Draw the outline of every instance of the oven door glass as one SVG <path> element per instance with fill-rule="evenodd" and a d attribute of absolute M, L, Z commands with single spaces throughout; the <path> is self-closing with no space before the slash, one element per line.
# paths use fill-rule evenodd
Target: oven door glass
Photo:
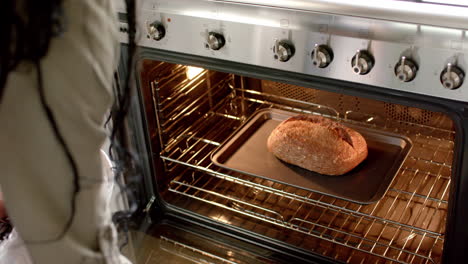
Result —
<path fill-rule="evenodd" d="M 132 245 L 134 249 L 134 263 L 151 264 L 169 263 L 182 264 L 203 263 L 224 264 L 228 263 L 247 264 L 274 263 L 279 261 L 272 256 L 269 256 L 270 252 L 247 243 L 220 235 L 214 232 L 205 230 L 201 231 L 173 221 L 167 221 L 155 225 L 145 232 L 132 232 Z"/>
<path fill-rule="evenodd" d="M 418 108 L 319 90 L 288 84 L 246 77 L 194 67 L 144 59 L 140 73 L 140 95 L 149 136 L 154 178 L 157 184 L 156 193 L 168 208 L 241 229 L 255 236 L 260 236 L 340 261 L 351 263 L 388 263 L 440 263 L 444 244 L 449 192 L 452 170 L 455 132 L 454 123 L 447 115 Z M 368 204 L 358 203 L 332 196 L 217 166 L 212 159 L 213 152 L 254 114 L 261 109 L 276 109 L 297 113 L 308 113 L 324 115 L 339 121 L 374 130 L 398 135 L 409 139 L 412 147 L 381 198 Z"/>

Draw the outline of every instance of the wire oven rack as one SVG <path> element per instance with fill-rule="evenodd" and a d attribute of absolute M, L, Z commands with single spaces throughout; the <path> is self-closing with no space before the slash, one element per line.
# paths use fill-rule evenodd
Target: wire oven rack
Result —
<path fill-rule="evenodd" d="M 232 225 L 349 263 L 439 263 L 442 255 L 454 143 L 454 131 L 401 121 L 381 118 L 351 111 L 341 115 L 333 109 L 303 102 L 303 107 L 297 107 L 297 100 L 282 98 L 295 104 L 275 103 L 275 95 L 247 89 L 243 79 L 235 84 L 234 76 L 230 74 L 219 82 L 203 86 L 203 93 L 196 98 L 190 98 L 189 87 L 178 90 L 165 98 L 159 94 L 161 88 L 153 83 L 152 90 L 160 134 L 164 136 L 160 141 L 162 151 L 154 156 L 163 159 L 166 169 L 166 177 L 170 178 L 169 186 L 163 197 L 169 203 L 225 223 Z M 413 148 L 384 197 L 374 204 L 361 205 L 220 168 L 211 162 L 211 153 L 255 110 L 270 107 L 299 112 L 318 112 L 323 115 L 346 119 L 359 124 L 406 135 L 413 141 Z M 210 72 L 205 70 L 193 82 L 209 79 Z M 191 114 L 197 115 L 193 122 L 188 123 L 182 119 Z M 215 102 L 212 96 L 217 93 L 228 95 Z M 208 104 L 210 109 L 205 112 L 199 109 Z M 171 105 L 178 106 L 171 109 Z"/>

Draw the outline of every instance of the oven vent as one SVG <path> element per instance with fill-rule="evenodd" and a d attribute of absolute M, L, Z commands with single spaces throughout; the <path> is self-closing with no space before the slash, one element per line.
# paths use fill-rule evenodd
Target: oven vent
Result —
<path fill-rule="evenodd" d="M 393 120 L 399 120 L 404 121 L 409 123 L 413 123 L 429 125 L 435 121 L 434 118 L 436 117 L 434 112 L 432 112 L 422 109 L 405 106 L 387 103 L 384 103 L 385 112 L 388 117 Z"/>
<path fill-rule="evenodd" d="M 311 89 L 306 89 L 302 87 L 294 85 L 282 83 L 273 82 L 269 81 L 264 81 L 262 84 L 263 91 L 267 93 L 278 95 L 285 97 L 302 101 L 316 103 L 317 99 L 317 90 Z"/>
<path fill-rule="evenodd" d="M 294 85 L 263 80 L 261 86 L 262 91 L 266 93 L 276 95 L 293 99 L 327 106 L 337 110 L 343 116 L 347 116 L 349 112 L 356 113 L 360 113 L 371 116 L 377 116 L 384 120 L 392 120 L 415 124 L 433 126 L 450 130 L 452 129 L 452 122 L 443 114 L 422 109 L 400 105 L 352 96 L 340 94 L 309 88 L 302 87 Z M 286 100 L 276 99 L 276 103 L 286 103 Z"/>

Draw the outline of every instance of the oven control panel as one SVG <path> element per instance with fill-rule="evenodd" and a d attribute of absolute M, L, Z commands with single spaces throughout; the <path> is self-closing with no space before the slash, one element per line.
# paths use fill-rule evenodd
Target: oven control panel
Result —
<path fill-rule="evenodd" d="M 385 89 L 391 89 L 468 102 L 468 84 L 464 80 L 468 65 L 468 41 L 464 30 L 380 20 L 374 20 L 356 17 L 294 11 L 230 4 L 222 4 L 207 0 L 203 5 L 200 1 L 169 1 L 148 0 L 143 2 L 138 13 L 140 37 L 139 45 L 152 49 L 165 50 L 248 64 L 340 80 L 376 86 Z M 126 42 L 126 30 L 121 30 L 121 41 Z M 125 28 L 125 21 L 121 21 L 121 29 Z"/>

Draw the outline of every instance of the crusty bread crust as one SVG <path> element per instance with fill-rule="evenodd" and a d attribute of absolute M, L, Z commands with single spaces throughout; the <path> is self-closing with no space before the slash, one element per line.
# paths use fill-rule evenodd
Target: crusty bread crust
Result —
<path fill-rule="evenodd" d="M 267 144 L 268 150 L 278 158 L 286 162 L 321 174 L 330 175 L 341 175 L 347 173 L 363 161 L 368 155 L 367 145 L 365 140 L 362 135 L 352 129 L 324 117 L 313 115 L 299 115 L 290 118 L 284 121 L 273 130 L 268 139 Z"/>

